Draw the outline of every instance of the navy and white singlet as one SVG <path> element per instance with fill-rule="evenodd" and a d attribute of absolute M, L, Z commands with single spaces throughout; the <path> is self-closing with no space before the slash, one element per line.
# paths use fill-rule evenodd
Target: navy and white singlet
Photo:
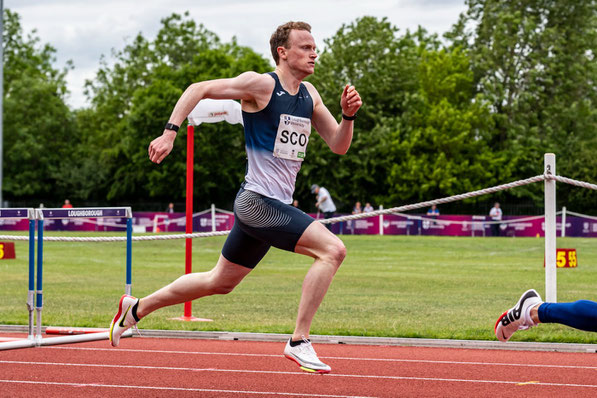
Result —
<path fill-rule="evenodd" d="M 274 72 L 268 73 L 276 82 L 268 105 L 263 110 L 252 113 L 242 111 L 248 162 L 245 180 L 234 202 L 235 222 L 222 250 L 222 254 L 228 261 L 253 269 L 272 246 L 289 251 L 294 251 L 297 243 L 305 230 L 314 220 L 309 215 L 290 205 L 295 186 L 296 177 L 305 155 L 311 128 L 310 123 L 313 111 L 313 101 L 305 85 L 301 83 L 297 95 L 291 95 L 283 89 L 278 77 Z"/>
<path fill-rule="evenodd" d="M 245 179 L 244 188 L 281 201 L 288 204 L 292 203 L 292 199 L 297 174 L 301 167 L 302 161 L 291 160 L 274 156 L 274 149 L 282 115 L 288 115 L 294 117 L 308 119 L 310 133 L 310 121 L 313 111 L 313 101 L 305 85 L 301 83 L 297 95 L 291 95 L 283 88 L 276 73 L 270 71 L 269 75 L 275 80 L 275 86 L 270 101 L 264 109 L 254 113 L 242 112 L 248 161 Z M 305 140 L 305 138 L 290 129 L 286 139 L 295 142 Z M 282 123 L 289 123 L 285 119 Z M 293 127 L 290 123 L 288 127 Z"/>

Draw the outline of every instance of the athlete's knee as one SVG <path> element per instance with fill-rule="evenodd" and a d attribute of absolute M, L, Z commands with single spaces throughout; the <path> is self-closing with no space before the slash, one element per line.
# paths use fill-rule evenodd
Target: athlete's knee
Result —
<path fill-rule="evenodd" d="M 342 241 L 338 240 L 331 244 L 326 247 L 325 253 L 326 261 L 338 267 L 339 267 L 345 258 L 346 256 L 346 248 Z"/>
<path fill-rule="evenodd" d="M 224 295 L 229 293 L 233 291 L 236 286 L 236 284 L 221 284 L 217 285 L 214 285 L 212 289 L 212 294 L 217 295 Z"/>
<path fill-rule="evenodd" d="M 212 284 L 211 285 L 211 293 L 215 295 L 224 295 L 229 293 L 233 291 L 238 284 L 238 283 L 230 281 L 224 280 L 214 280 Z"/>
<path fill-rule="evenodd" d="M 216 272 L 212 271 L 210 277 L 209 288 L 210 294 L 215 295 L 223 295 L 232 292 L 239 282 L 236 279 L 226 278 Z"/>

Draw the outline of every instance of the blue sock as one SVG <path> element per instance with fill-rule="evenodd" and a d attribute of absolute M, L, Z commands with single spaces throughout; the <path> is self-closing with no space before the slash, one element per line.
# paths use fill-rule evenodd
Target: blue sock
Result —
<path fill-rule="evenodd" d="M 597 332 L 597 302 L 585 300 L 580 300 L 570 303 L 544 303 L 539 306 L 538 313 L 540 322 L 545 323 L 560 323 L 580 330 Z"/>

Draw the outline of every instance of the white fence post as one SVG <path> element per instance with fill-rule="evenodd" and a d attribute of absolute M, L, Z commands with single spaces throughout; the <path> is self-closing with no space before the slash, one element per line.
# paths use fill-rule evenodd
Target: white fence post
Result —
<path fill-rule="evenodd" d="M 544 181 L 545 191 L 545 270 L 546 302 L 557 302 L 557 285 L 556 250 L 556 181 L 547 179 Z M 545 175 L 556 175 L 556 163 L 555 154 L 551 153 L 544 154 L 544 171 Z"/>
<path fill-rule="evenodd" d="M 379 217 L 379 235 L 384 235 L 384 230 L 383 223 L 384 219 L 383 214 L 380 214 Z M 379 210 L 383 210 L 383 205 L 380 205 L 379 208 Z"/>
<path fill-rule="evenodd" d="M 212 232 L 216 232 L 216 220 L 215 213 L 216 211 L 215 204 L 212 204 L 211 207 L 211 214 L 212 228 Z"/>
<path fill-rule="evenodd" d="M 565 237 L 566 223 L 566 207 L 564 206 L 562 207 L 561 226 L 561 237 Z"/>

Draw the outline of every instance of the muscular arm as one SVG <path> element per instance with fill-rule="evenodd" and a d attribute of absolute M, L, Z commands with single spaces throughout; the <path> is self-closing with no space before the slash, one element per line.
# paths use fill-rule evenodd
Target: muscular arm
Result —
<path fill-rule="evenodd" d="M 349 121 L 344 119 L 338 124 L 327 108 L 323 103 L 321 98 L 313 86 L 308 85 L 314 99 L 314 108 L 312 120 L 315 128 L 334 153 L 339 154 L 345 154 L 348 150 L 352 142 L 354 121 Z M 341 104 L 342 112 L 348 116 L 354 116 L 362 104 L 361 98 L 356 90 L 353 86 L 346 85 L 341 96 Z"/>
<path fill-rule="evenodd" d="M 254 72 L 246 72 L 234 78 L 213 80 L 196 83 L 189 86 L 178 100 L 168 121 L 178 126 L 184 121 L 200 100 L 205 98 L 218 99 L 239 99 L 243 101 L 243 105 L 251 108 L 258 108 L 270 98 L 267 98 L 271 92 L 273 85 L 272 79 Z M 159 163 L 169 154 L 172 149 L 176 133 L 171 130 L 164 130 L 163 134 L 152 141 L 149 147 L 149 157 L 152 162 Z"/>

